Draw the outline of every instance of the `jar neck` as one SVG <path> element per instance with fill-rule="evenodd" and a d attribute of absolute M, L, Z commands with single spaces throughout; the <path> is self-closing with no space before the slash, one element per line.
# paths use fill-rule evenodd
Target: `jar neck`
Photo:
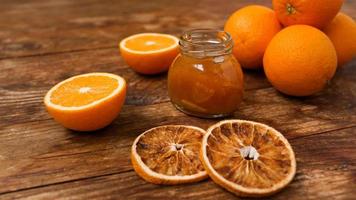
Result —
<path fill-rule="evenodd" d="M 220 56 L 224 55 L 231 54 L 233 46 L 233 42 L 230 34 L 224 31 L 217 30 L 211 29 L 196 29 L 184 32 L 180 39 L 179 43 L 182 54 L 197 58 L 212 57 Z"/>

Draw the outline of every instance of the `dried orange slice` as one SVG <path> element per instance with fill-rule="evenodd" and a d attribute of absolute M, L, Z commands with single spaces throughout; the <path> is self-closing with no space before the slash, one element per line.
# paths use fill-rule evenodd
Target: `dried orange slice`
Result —
<path fill-rule="evenodd" d="M 203 139 L 202 144 L 201 159 L 208 174 L 216 183 L 239 196 L 257 197 L 270 195 L 280 190 L 293 180 L 296 170 L 296 162 L 294 153 L 286 138 L 279 132 L 271 127 L 260 123 L 241 120 L 224 120 L 210 127 Z"/>
<path fill-rule="evenodd" d="M 199 158 L 199 152 L 201 148 L 201 141 L 206 132 L 202 129 L 193 126 L 173 125 L 154 127 L 137 137 L 132 146 L 131 157 L 133 166 L 138 175 L 147 181 L 157 184 L 165 184 L 169 185 L 194 182 L 207 178 L 207 174 Z"/>
<path fill-rule="evenodd" d="M 57 84 L 48 91 L 44 99 L 45 106 L 50 114 L 54 119 L 67 128 L 80 131 L 93 131 L 104 127 L 111 123 L 118 115 L 124 102 L 126 94 L 126 81 L 121 77 L 113 74 L 105 73 L 89 73 L 72 77 Z"/>
<path fill-rule="evenodd" d="M 154 33 L 142 33 L 140 34 L 133 35 L 122 40 L 119 45 L 121 54 L 126 63 L 133 69 L 137 72 L 145 74 L 155 74 L 167 71 L 169 67 L 179 52 L 179 40 L 174 36 L 166 34 Z"/>

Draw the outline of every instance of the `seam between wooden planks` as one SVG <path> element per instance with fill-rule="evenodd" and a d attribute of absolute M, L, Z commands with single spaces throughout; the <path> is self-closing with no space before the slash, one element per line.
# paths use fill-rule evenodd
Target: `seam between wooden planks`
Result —
<path fill-rule="evenodd" d="M 139 104 L 127 102 L 128 103 L 125 102 L 124 106 L 128 106 L 133 107 L 133 106 L 138 107 L 143 107 L 156 105 L 163 104 L 170 102 L 169 98 L 165 100 L 155 102 Z M 47 117 L 49 118 L 45 118 L 37 120 L 31 120 L 18 123 L 14 123 L 3 125 L 5 126 L 0 127 L 0 130 L 9 126 L 23 124 L 36 122 L 41 121 L 46 121 L 52 119 L 51 117 Z M 31 103 L 34 103 L 43 104 L 42 101 L 43 96 L 30 96 L 32 97 L 27 98 L 32 100 Z M 267 86 L 265 87 L 260 87 L 256 88 L 246 89 L 245 92 L 248 92 L 262 90 L 268 89 L 273 87 L 271 86 Z M 14 101 L 10 103 L 16 102 L 14 103 L 28 103 L 28 101 L 21 101 L 25 99 L 20 99 L 22 100 L 12 100 Z M 4 103 L 0 103 L 0 107 L 2 106 L 6 106 L 7 102 Z M 42 88 L 40 91 L 39 89 L 39 93 L 42 92 Z M 2 90 L 1 86 L 0 88 L 0 92 Z M 46 90 L 43 90 L 43 91 L 44 94 Z"/>
<path fill-rule="evenodd" d="M 1 57 L 0 60 L 0 61 L 8 59 L 14 59 L 29 58 L 34 57 L 49 56 L 61 54 L 71 53 L 75 53 L 89 51 L 102 50 L 111 49 L 115 49 L 119 47 L 111 46 L 107 46 L 105 47 L 100 47 L 84 49 L 76 49 L 65 51 L 61 51 L 47 52 L 35 54 L 26 55 L 14 56 Z"/>
<path fill-rule="evenodd" d="M 125 104 L 123 105 L 132 106 L 146 106 L 155 105 L 163 103 L 171 102 L 171 100 L 169 99 L 165 100 L 164 100 L 151 103 L 145 104 L 134 104 L 136 103 L 129 104 Z M 273 88 L 270 84 L 269 86 L 261 87 L 252 88 L 248 89 L 245 89 L 244 92 L 248 92 L 253 91 L 262 90 L 266 89 Z"/>
<path fill-rule="evenodd" d="M 51 183 L 43 185 L 39 185 L 31 187 L 23 188 L 17 190 L 1 192 L 0 195 L 0 196 L 2 195 L 14 193 L 28 190 L 42 188 L 42 187 L 46 187 L 56 185 L 64 184 L 73 182 L 80 181 L 97 178 L 109 176 L 126 173 L 133 171 L 133 169 L 128 169 L 130 170 L 124 170 L 119 172 L 115 172 L 106 174 L 104 174 L 93 176 L 86 177 L 75 179 L 64 181 Z"/>
<path fill-rule="evenodd" d="M 31 120 L 19 123 L 16 123 L 8 124 L 4 126 L 0 127 L 0 130 L 7 128 L 9 126 L 23 124 L 32 123 L 40 121 L 47 121 L 52 120 L 54 119 L 49 116 L 48 118 L 41 119 L 35 120 Z M 124 106 L 135 107 L 147 107 L 147 106 L 163 104 L 170 102 L 170 100 L 163 100 L 165 101 L 156 102 L 148 104 L 124 104 Z M 270 88 L 272 87 L 268 87 L 264 88 L 258 88 L 254 89 L 246 90 L 247 91 L 261 90 Z M 347 126 L 341 127 L 338 129 L 350 128 L 356 126 L 354 125 L 350 125 L 352 126 Z M 318 132 L 320 133 L 316 133 L 312 134 L 312 135 L 324 133 L 325 132 Z M 282 114 L 280 115 L 275 115 L 278 116 L 283 116 L 288 114 Z M 328 131 L 334 131 L 334 129 L 330 130 Z M 115 119 L 114 121 L 111 123 L 115 123 Z M 290 139 L 295 139 L 293 138 L 292 138 Z M 335 130 L 337 130 L 336 128 Z M 306 137 L 305 135 L 304 137 Z M 298 138 L 297 136 L 296 138 Z"/>
<path fill-rule="evenodd" d="M 287 139 L 290 140 L 294 140 L 298 139 L 305 138 L 312 136 L 321 135 L 327 133 L 335 132 L 347 129 L 352 129 L 356 127 L 356 125 L 350 125 L 352 126 L 347 126 L 334 129 L 330 130 L 323 131 L 321 132 L 317 132 L 309 135 L 305 135 L 299 136 L 293 138 Z"/>
<path fill-rule="evenodd" d="M 28 190 L 42 188 L 51 186 L 64 184 L 74 182 L 85 180 L 94 179 L 94 178 L 107 177 L 120 174 L 128 173 L 134 171 L 133 169 L 127 169 L 129 170 L 124 170 L 117 172 L 113 172 L 111 173 L 98 175 L 80 178 L 69 180 L 57 182 L 41 185 L 34 186 L 25 188 L 21 188 L 16 190 L 10 191 L 1 192 L 0 195 L 10 194 L 18 192 L 20 192 Z M 356 127 L 356 126 L 349 126 L 351 127 L 340 128 L 332 130 L 325 131 L 321 132 L 306 136 L 302 136 L 291 139 L 291 140 L 295 140 L 295 139 L 308 137 L 326 133 L 335 132 L 340 131 L 346 129 L 351 129 Z"/>

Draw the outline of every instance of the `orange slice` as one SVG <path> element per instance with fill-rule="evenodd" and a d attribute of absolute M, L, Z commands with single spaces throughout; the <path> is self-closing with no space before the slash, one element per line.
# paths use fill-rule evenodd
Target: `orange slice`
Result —
<path fill-rule="evenodd" d="M 201 148 L 201 142 L 203 137 L 206 132 L 199 128 L 191 126 L 175 125 L 171 125 L 167 126 L 162 126 L 150 129 L 137 137 L 132 146 L 131 157 L 133 167 L 139 176 L 140 176 L 145 180 L 157 184 L 166 184 L 170 185 L 183 183 L 196 182 L 207 178 L 207 174 L 199 158 L 199 152 Z"/>
<path fill-rule="evenodd" d="M 44 99 L 45 106 L 52 117 L 58 122 L 67 128 L 80 131 L 93 131 L 104 127 L 111 123 L 118 115 L 124 102 L 126 94 L 126 83 L 124 79 L 117 75 L 106 73 L 89 73 L 72 77 L 59 83 L 48 91 Z"/>
<path fill-rule="evenodd" d="M 202 144 L 201 159 L 208 174 L 216 183 L 239 196 L 257 197 L 270 195 L 279 191 L 291 182 L 296 172 L 296 162 L 294 153 L 286 138 L 279 132 L 271 127 L 260 123 L 241 120 L 224 120 L 210 127 L 203 139 Z"/>
<path fill-rule="evenodd" d="M 166 34 L 152 33 L 143 33 L 139 34 L 133 35 L 122 40 L 119 45 L 120 51 L 123 58 L 128 65 L 137 72 L 144 74 L 155 74 L 167 71 L 169 67 L 179 52 L 179 40 L 175 37 L 171 35 Z"/>

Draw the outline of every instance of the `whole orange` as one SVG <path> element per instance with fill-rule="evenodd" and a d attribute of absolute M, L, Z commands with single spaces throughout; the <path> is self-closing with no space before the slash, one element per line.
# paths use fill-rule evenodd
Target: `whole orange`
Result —
<path fill-rule="evenodd" d="M 241 9 L 232 14 L 226 22 L 224 30 L 229 33 L 230 33 L 234 41 L 233 53 L 241 65 L 245 68 L 250 68 L 250 69 L 262 67 L 263 54 L 268 44 L 275 34 L 279 32 L 282 28 L 273 10 L 263 6 L 254 5 L 248 6 Z"/>
<path fill-rule="evenodd" d="M 276 13 L 279 20 L 284 26 L 288 26 L 297 24 L 301 24 L 310 25 L 318 28 L 322 28 L 328 24 L 336 15 L 339 11 L 343 3 L 343 0 L 273 0 L 273 7 Z"/>
<path fill-rule="evenodd" d="M 276 89 L 283 93 L 294 96 L 306 96 L 314 94 L 322 90 L 334 75 L 337 67 L 337 55 L 332 43 L 328 37 L 322 32 L 320 30 L 308 25 L 294 25 L 284 29 L 275 36 L 267 47 L 264 57 L 264 68 L 267 78 Z"/>
<path fill-rule="evenodd" d="M 350 17 L 345 14 L 341 13 L 339 13 L 333 20 L 324 30 L 324 31 L 328 36 L 331 40 L 336 50 L 338 58 L 338 66 L 340 67 L 351 60 L 356 57 L 356 24 L 354 20 Z"/>

